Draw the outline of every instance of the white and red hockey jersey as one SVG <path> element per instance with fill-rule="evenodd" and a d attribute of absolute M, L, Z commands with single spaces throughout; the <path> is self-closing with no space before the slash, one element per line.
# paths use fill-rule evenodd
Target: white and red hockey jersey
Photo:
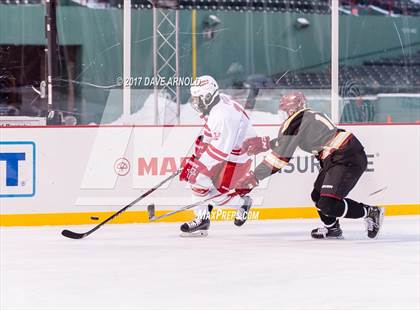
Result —
<path fill-rule="evenodd" d="M 236 163 L 246 163 L 251 157 L 241 150 L 242 145 L 245 139 L 256 136 L 256 132 L 252 126 L 251 120 L 241 105 L 226 95 L 220 93 L 220 100 L 212 109 L 208 115 L 203 134 L 204 138 L 203 142 L 208 144 L 205 152 L 201 155 L 200 160 L 209 170 L 222 161 L 226 161 Z"/>

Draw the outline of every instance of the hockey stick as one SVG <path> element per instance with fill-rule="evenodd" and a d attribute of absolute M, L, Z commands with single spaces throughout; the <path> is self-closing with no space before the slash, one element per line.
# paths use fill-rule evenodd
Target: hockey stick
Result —
<path fill-rule="evenodd" d="M 170 216 L 181 212 L 195 207 L 199 205 L 203 204 L 214 199 L 222 196 L 226 196 L 235 194 L 235 190 L 231 190 L 231 191 L 224 193 L 220 193 L 213 196 L 189 205 L 183 207 L 173 211 L 167 213 L 156 217 L 155 214 L 155 205 L 153 204 L 148 205 L 147 209 L 148 211 L 149 221 L 153 222 Z"/>
<path fill-rule="evenodd" d="M 368 195 L 370 197 L 375 195 L 387 189 L 387 186 L 384 187 L 379 189 L 373 192 Z"/>
<path fill-rule="evenodd" d="M 164 184 L 178 175 L 181 171 L 182 170 L 178 170 L 173 174 L 169 176 L 169 177 L 162 181 L 154 187 L 150 189 L 149 190 L 117 212 L 113 214 L 105 220 L 90 230 L 84 233 L 79 233 L 68 230 L 63 230 L 62 233 L 63 236 L 73 239 L 80 239 L 85 237 L 89 235 L 98 229 L 102 226 L 116 217 L 131 207 L 144 198 L 152 193 Z"/>
<path fill-rule="evenodd" d="M 211 197 L 205 199 L 201 201 L 188 205 L 176 210 L 167 213 L 156 217 L 155 214 L 155 205 L 153 204 L 148 205 L 147 208 L 148 213 L 149 221 L 153 222 L 170 216 L 181 212 L 195 207 L 201 204 L 203 204 L 209 201 L 222 196 L 225 195 L 231 195 L 235 193 L 235 190 L 232 190 L 226 193 L 220 193 Z M 371 193 L 369 196 L 372 196 L 377 194 L 387 189 L 387 187 L 384 187 Z"/>

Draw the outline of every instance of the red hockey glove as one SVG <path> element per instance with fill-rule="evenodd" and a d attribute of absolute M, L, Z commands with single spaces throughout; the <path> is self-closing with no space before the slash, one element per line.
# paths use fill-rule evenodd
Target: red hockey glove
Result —
<path fill-rule="evenodd" d="M 206 174 L 208 174 L 208 170 L 204 164 L 202 164 L 194 155 L 189 158 L 185 159 L 182 164 L 182 170 L 179 177 L 180 181 L 186 181 L 192 184 L 195 184 L 197 176 L 201 173 Z"/>
<path fill-rule="evenodd" d="M 242 148 L 249 155 L 256 155 L 262 152 L 264 152 L 270 149 L 270 140 L 269 136 L 266 136 L 262 137 L 254 137 L 246 139 L 243 143 Z"/>
<path fill-rule="evenodd" d="M 208 146 L 208 143 L 203 143 L 204 137 L 205 136 L 201 135 L 199 136 L 198 136 L 195 142 L 195 150 L 194 154 L 197 159 L 199 159 L 203 153 L 204 153 Z"/>
<path fill-rule="evenodd" d="M 259 184 L 259 182 L 255 175 L 253 171 L 249 171 L 245 176 L 239 179 L 235 187 L 235 193 L 241 196 L 244 196 L 250 192 L 251 192 L 253 188 L 257 187 Z"/>

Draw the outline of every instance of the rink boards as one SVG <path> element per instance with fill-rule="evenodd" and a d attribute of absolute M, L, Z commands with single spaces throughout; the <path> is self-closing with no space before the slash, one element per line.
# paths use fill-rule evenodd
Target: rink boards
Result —
<path fill-rule="evenodd" d="M 152 126 L 112 126 L 108 127 L 36 127 L 2 128 L 0 138 L 0 226 L 84 224 L 95 223 L 90 216 L 95 216 L 102 220 L 132 201 L 175 171 L 184 157 L 191 152 L 193 142 L 201 130 L 201 126 L 158 127 Z M 368 168 L 349 197 L 369 203 L 386 206 L 387 215 L 420 214 L 420 193 L 419 148 L 420 126 L 413 125 L 388 125 L 346 126 L 364 143 L 368 157 Z M 297 152 L 290 165 L 281 172 L 264 181 L 253 193 L 254 203 L 252 219 L 309 218 L 317 216 L 309 196 L 318 171 L 317 161 L 309 154 Z M 144 206 L 154 202 L 159 214 L 191 203 L 190 191 L 187 185 L 175 179 L 115 219 L 115 223 L 148 222 Z M 257 126 L 258 135 L 276 136 L 278 126 Z M 221 209 L 214 212 L 214 220 L 231 220 L 233 213 L 228 209 Z M 165 220 L 170 221 L 181 221 L 191 218 L 191 212 L 184 212 Z M 261 154 L 254 162 L 258 163 L 263 159 Z"/>

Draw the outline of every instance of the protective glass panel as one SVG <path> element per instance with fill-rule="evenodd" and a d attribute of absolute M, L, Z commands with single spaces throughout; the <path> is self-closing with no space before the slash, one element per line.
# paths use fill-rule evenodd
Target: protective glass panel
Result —
<path fill-rule="evenodd" d="M 0 115 L 15 117 L 16 123 L 11 122 L 10 118 L 4 121 L 11 124 L 70 125 L 111 123 L 120 117 L 122 112 L 122 87 L 117 81 L 117 77 L 122 75 L 122 8 L 113 7 L 109 2 L 85 1 L 54 1 L 45 3 L 36 0 L 19 3 L 0 2 Z"/>
<path fill-rule="evenodd" d="M 190 105 L 190 84 L 197 76 L 210 75 L 216 79 L 222 92 L 231 96 L 251 112 L 255 124 L 278 124 L 284 119 L 284 115 L 278 112 L 279 100 L 283 94 L 295 91 L 302 91 L 307 97 L 309 106 L 330 114 L 330 99 L 331 21 L 329 1 L 157 1 L 155 7 L 142 1 L 136 1 L 132 3 L 131 18 L 132 29 L 131 44 L 131 78 L 124 82 L 131 87 L 131 113 L 128 122 L 132 124 L 199 124 L 203 122 Z"/>
<path fill-rule="evenodd" d="M 8 1 L 0 1 L 0 124 L 15 124 L 7 121 L 10 119 L 15 119 L 21 116 L 31 116 L 35 118 L 26 120 L 29 124 L 39 124 L 44 125 L 47 112 L 46 104 L 45 63 L 44 51 L 45 45 L 44 20 L 44 5 L 38 0 L 26 5 Z M 16 124 L 22 124 L 18 121 Z"/>
<path fill-rule="evenodd" d="M 340 123 L 417 123 L 420 119 L 420 25 L 419 21 L 420 5 L 418 1 L 407 0 L 403 1 L 376 1 L 374 6 L 368 1 L 341 1 L 340 14 L 340 96 Z"/>
<path fill-rule="evenodd" d="M 95 1 L 71 1 L 67 5 L 61 1 L 57 11 L 58 41 L 63 51 L 63 55 L 58 54 L 58 72 L 54 89 L 58 98 L 54 98 L 54 103 L 62 113 L 76 117 L 78 124 L 110 124 L 118 119 L 123 113 L 122 87 L 117 78 L 122 75 L 123 49 L 123 33 L 122 12 L 121 8 L 113 6 L 111 2 Z"/>

